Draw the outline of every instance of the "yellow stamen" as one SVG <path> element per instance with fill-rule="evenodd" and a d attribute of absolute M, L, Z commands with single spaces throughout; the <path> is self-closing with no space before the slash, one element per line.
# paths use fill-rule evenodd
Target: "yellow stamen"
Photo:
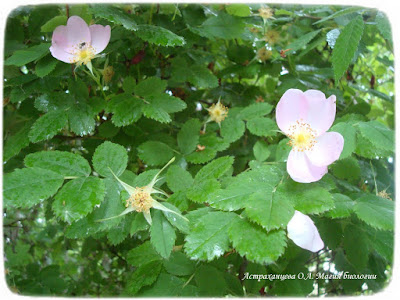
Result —
<path fill-rule="evenodd" d="M 134 191 L 131 195 L 130 198 L 126 200 L 126 207 L 132 206 L 130 207 L 134 208 L 137 212 L 148 212 L 153 205 L 153 199 L 150 194 L 145 187 L 139 188 L 141 187 L 136 187 Z"/>
<path fill-rule="evenodd" d="M 73 54 L 74 56 L 71 62 L 72 63 L 76 63 L 77 65 L 81 65 L 83 64 L 87 65 L 95 56 L 95 49 L 90 45 L 92 44 L 83 42 L 78 44 L 78 46 L 76 46 L 75 45 Z"/>
<path fill-rule="evenodd" d="M 288 144 L 292 146 L 293 150 L 301 152 L 307 151 L 311 151 L 316 143 L 316 131 L 312 129 L 310 125 L 304 122 L 300 118 L 295 124 L 290 126 L 288 136 L 290 140 Z"/>
<path fill-rule="evenodd" d="M 212 106 L 208 109 L 210 117 L 211 120 L 217 122 L 217 123 L 221 123 L 226 117 L 228 113 L 228 108 L 224 106 L 218 101 L 218 103 L 211 105 Z"/>

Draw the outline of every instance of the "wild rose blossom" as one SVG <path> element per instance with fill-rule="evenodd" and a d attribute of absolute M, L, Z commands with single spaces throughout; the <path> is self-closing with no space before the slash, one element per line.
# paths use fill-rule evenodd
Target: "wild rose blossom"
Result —
<path fill-rule="evenodd" d="M 317 229 L 310 217 L 307 216 L 298 211 L 295 211 L 294 215 L 287 225 L 288 237 L 298 246 L 302 248 L 313 252 L 317 252 L 323 248 L 324 248 L 324 243 L 321 238 Z"/>
<path fill-rule="evenodd" d="M 184 219 L 188 221 L 187 219 L 180 214 L 166 207 L 162 204 L 155 200 L 152 196 L 152 194 L 161 194 L 167 197 L 169 196 L 163 191 L 154 187 L 155 184 L 160 180 L 158 177 L 163 170 L 176 159 L 172 158 L 153 178 L 149 184 L 143 187 L 133 187 L 129 185 L 121 180 L 110 170 L 116 179 L 129 194 L 129 198 L 125 202 L 126 209 L 119 215 L 104 219 L 98 220 L 96 221 L 103 221 L 115 218 L 120 217 L 131 212 L 135 211 L 139 213 L 143 213 L 146 220 L 151 226 L 152 220 L 150 212 L 151 208 L 169 212 L 175 214 Z"/>
<path fill-rule="evenodd" d="M 336 110 L 336 97 L 333 95 L 327 99 L 323 93 L 317 90 L 310 90 L 303 92 L 297 89 L 289 89 L 284 93 L 276 107 L 276 118 L 277 124 L 281 131 L 289 137 L 292 148 L 289 154 L 287 162 L 287 170 L 291 178 L 295 181 L 302 183 L 308 183 L 320 180 L 328 171 L 327 166 L 331 164 L 339 158 L 343 149 L 344 141 L 342 135 L 336 132 L 326 132 L 332 125 L 335 118 Z"/>
<path fill-rule="evenodd" d="M 111 29 L 109 25 L 105 26 L 95 24 L 95 25 L 88 26 L 84 20 L 78 16 L 71 16 L 68 20 L 66 26 L 58 26 L 54 31 L 52 37 L 52 46 L 50 47 L 50 51 L 53 57 L 66 63 L 74 63 L 78 65 L 86 64 L 90 70 L 91 68 L 91 60 L 94 58 L 105 49 L 109 42 L 111 33 Z"/>

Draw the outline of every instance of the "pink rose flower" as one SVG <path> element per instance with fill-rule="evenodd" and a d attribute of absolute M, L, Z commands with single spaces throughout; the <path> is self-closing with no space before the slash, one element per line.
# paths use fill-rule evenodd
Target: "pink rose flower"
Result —
<path fill-rule="evenodd" d="M 289 89 L 284 94 L 277 105 L 276 110 L 276 118 L 277 124 L 281 131 L 289 137 L 292 148 L 287 161 L 287 170 L 291 178 L 295 181 L 302 183 L 308 183 L 320 180 L 328 171 L 327 166 L 331 164 L 339 158 L 343 149 L 344 141 L 343 136 L 336 132 L 326 132 L 332 125 L 335 118 L 336 110 L 336 97 L 333 95 L 327 99 L 323 93 L 317 90 L 307 90 L 305 93 L 297 89 Z"/>
<path fill-rule="evenodd" d="M 324 243 L 321 238 L 317 229 L 310 217 L 307 216 L 298 211 L 295 211 L 294 215 L 287 225 L 288 237 L 298 246 L 302 248 L 313 252 L 317 252 L 323 248 L 324 248 Z"/>
<path fill-rule="evenodd" d="M 76 63 L 77 65 L 90 64 L 91 60 L 99 53 L 103 51 L 109 43 L 111 32 L 110 26 L 94 25 L 88 26 L 84 20 L 78 16 L 71 16 L 68 20 L 66 26 L 59 26 L 54 30 L 52 38 L 52 45 L 50 49 L 52 56 L 61 61 L 68 63 Z"/>

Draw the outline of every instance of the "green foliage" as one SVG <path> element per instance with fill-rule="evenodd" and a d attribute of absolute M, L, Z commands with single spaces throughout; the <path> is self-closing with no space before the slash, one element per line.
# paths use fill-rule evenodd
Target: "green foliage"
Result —
<path fill-rule="evenodd" d="M 3 124 L 3 222 L 5 278 L 10 290 L 21 295 L 99 297 L 182 297 L 337 296 L 368 295 L 382 290 L 390 282 L 393 270 L 395 186 L 394 167 L 396 162 L 394 133 L 394 67 L 393 40 L 389 21 L 383 13 L 368 7 L 319 6 L 270 4 L 271 18 L 261 18 L 259 10 L 266 4 L 99 4 L 20 6 L 8 15 L 4 39 Z M 336 96 L 336 117 L 330 130 L 344 136 L 344 147 L 339 159 L 327 167 L 328 171 L 318 183 L 296 183 L 289 177 L 286 164 L 291 147 L 288 139 L 276 125 L 276 106 L 283 93 L 292 88 L 304 91 L 312 89 Z M 57 60 L 49 51 L 53 32 L 57 26 L 66 25 L 68 16 L 79 16 L 89 24 L 110 25 L 111 39 L 104 51 L 91 60 L 92 73 L 85 64 L 77 66 Z M 315 254 L 303 249 L 287 237 L 287 225 L 296 210 L 308 215 L 318 229 L 325 246 Z M 140 208 L 127 206 L 130 201 L 152 201 L 146 193 L 130 195 L 113 174 L 134 188 L 147 187 L 158 173 L 150 196 L 169 210 L 149 209 L 153 221 L 149 224 Z M 286 279 L 246 278 L 246 274 L 318 274 L 335 275 L 339 272 L 354 274 L 377 274 L 377 279 Z M 227 109 L 227 115 L 214 115 L 209 111 L 219 102 Z M 174 157 L 174 162 L 161 170 Z"/>

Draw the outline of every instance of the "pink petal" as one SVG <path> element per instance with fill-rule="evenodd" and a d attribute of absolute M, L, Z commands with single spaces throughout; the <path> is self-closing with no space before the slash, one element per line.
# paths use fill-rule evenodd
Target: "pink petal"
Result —
<path fill-rule="evenodd" d="M 287 166 L 287 170 L 290 176 L 294 181 L 302 183 L 308 183 L 317 181 L 321 179 L 328 171 L 327 166 L 323 166 L 321 167 L 313 165 L 305 153 L 293 150 L 291 150 L 288 157 Z"/>
<path fill-rule="evenodd" d="M 310 125 L 312 129 L 316 130 L 317 136 L 327 131 L 331 126 L 334 120 L 336 111 L 336 98 L 334 95 L 326 99 L 324 94 L 322 92 L 315 90 L 309 90 L 303 93 L 301 90 L 295 89 L 289 89 L 284 93 L 279 102 L 276 109 L 276 119 L 278 126 L 287 135 L 289 127 L 295 123 L 296 121 L 301 119 Z"/>
<path fill-rule="evenodd" d="M 86 22 L 81 18 L 77 16 L 72 16 L 68 19 L 67 26 L 67 35 L 68 47 L 67 51 L 71 53 L 77 48 L 80 44 L 85 43 L 87 44 L 91 42 L 91 37 L 89 28 Z"/>
<path fill-rule="evenodd" d="M 307 216 L 296 210 L 294 214 L 287 226 L 288 236 L 295 244 L 302 248 L 313 252 L 317 252 L 323 248 L 324 248 L 324 243 L 321 238 L 317 229 L 310 217 Z"/>
<path fill-rule="evenodd" d="M 310 124 L 313 129 L 317 131 L 317 136 L 327 131 L 332 125 L 334 121 L 336 112 L 336 96 L 332 95 L 327 100 L 323 92 L 316 90 L 309 90 L 303 93 L 306 96 L 308 104 L 308 112 L 306 122 Z"/>
<path fill-rule="evenodd" d="M 57 59 L 66 63 L 74 63 L 74 55 L 73 55 L 70 53 L 66 52 L 60 47 L 55 44 L 54 44 L 50 47 L 50 51 L 53 57 Z"/>
<path fill-rule="evenodd" d="M 307 152 L 307 156 L 313 165 L 322 167 L 327 166 L 331 164 L 339 158 L 344 146 L 344 139 L 342 135 L 336 132 L 326 132 L 317 138 L 316 141 L 317 141 L 312 150 Z"/>
<path fill-rule="evenodd" d="M 91 36 L 91 45 L 95 50 L 95 54 L 97 54 L 103 51 L 107 46 L 110 40 L 111 31 L 111 27 L 109 25 L 105 26 L 99 25 L 90 25 L 89 28 Z"/>
<path fill-rule="evenodd" d="M 277 105 L 276 110 L 276 119 L 278 127 L 287 135 L 290 126 L 300 119 L 306 120 L 308 106 L 307 104 L 307 100 L 302 91 L 297 89 L 288 89 L 283 95 Z"/>
<path fill-rule="evenodd" d="M 52 40 L 52 47 L 56 47 L 66 52 L 69 46 L 67 35 L 67 27 L 62 25 L 60 26 L 59 26 L 53 31 Z"/>

